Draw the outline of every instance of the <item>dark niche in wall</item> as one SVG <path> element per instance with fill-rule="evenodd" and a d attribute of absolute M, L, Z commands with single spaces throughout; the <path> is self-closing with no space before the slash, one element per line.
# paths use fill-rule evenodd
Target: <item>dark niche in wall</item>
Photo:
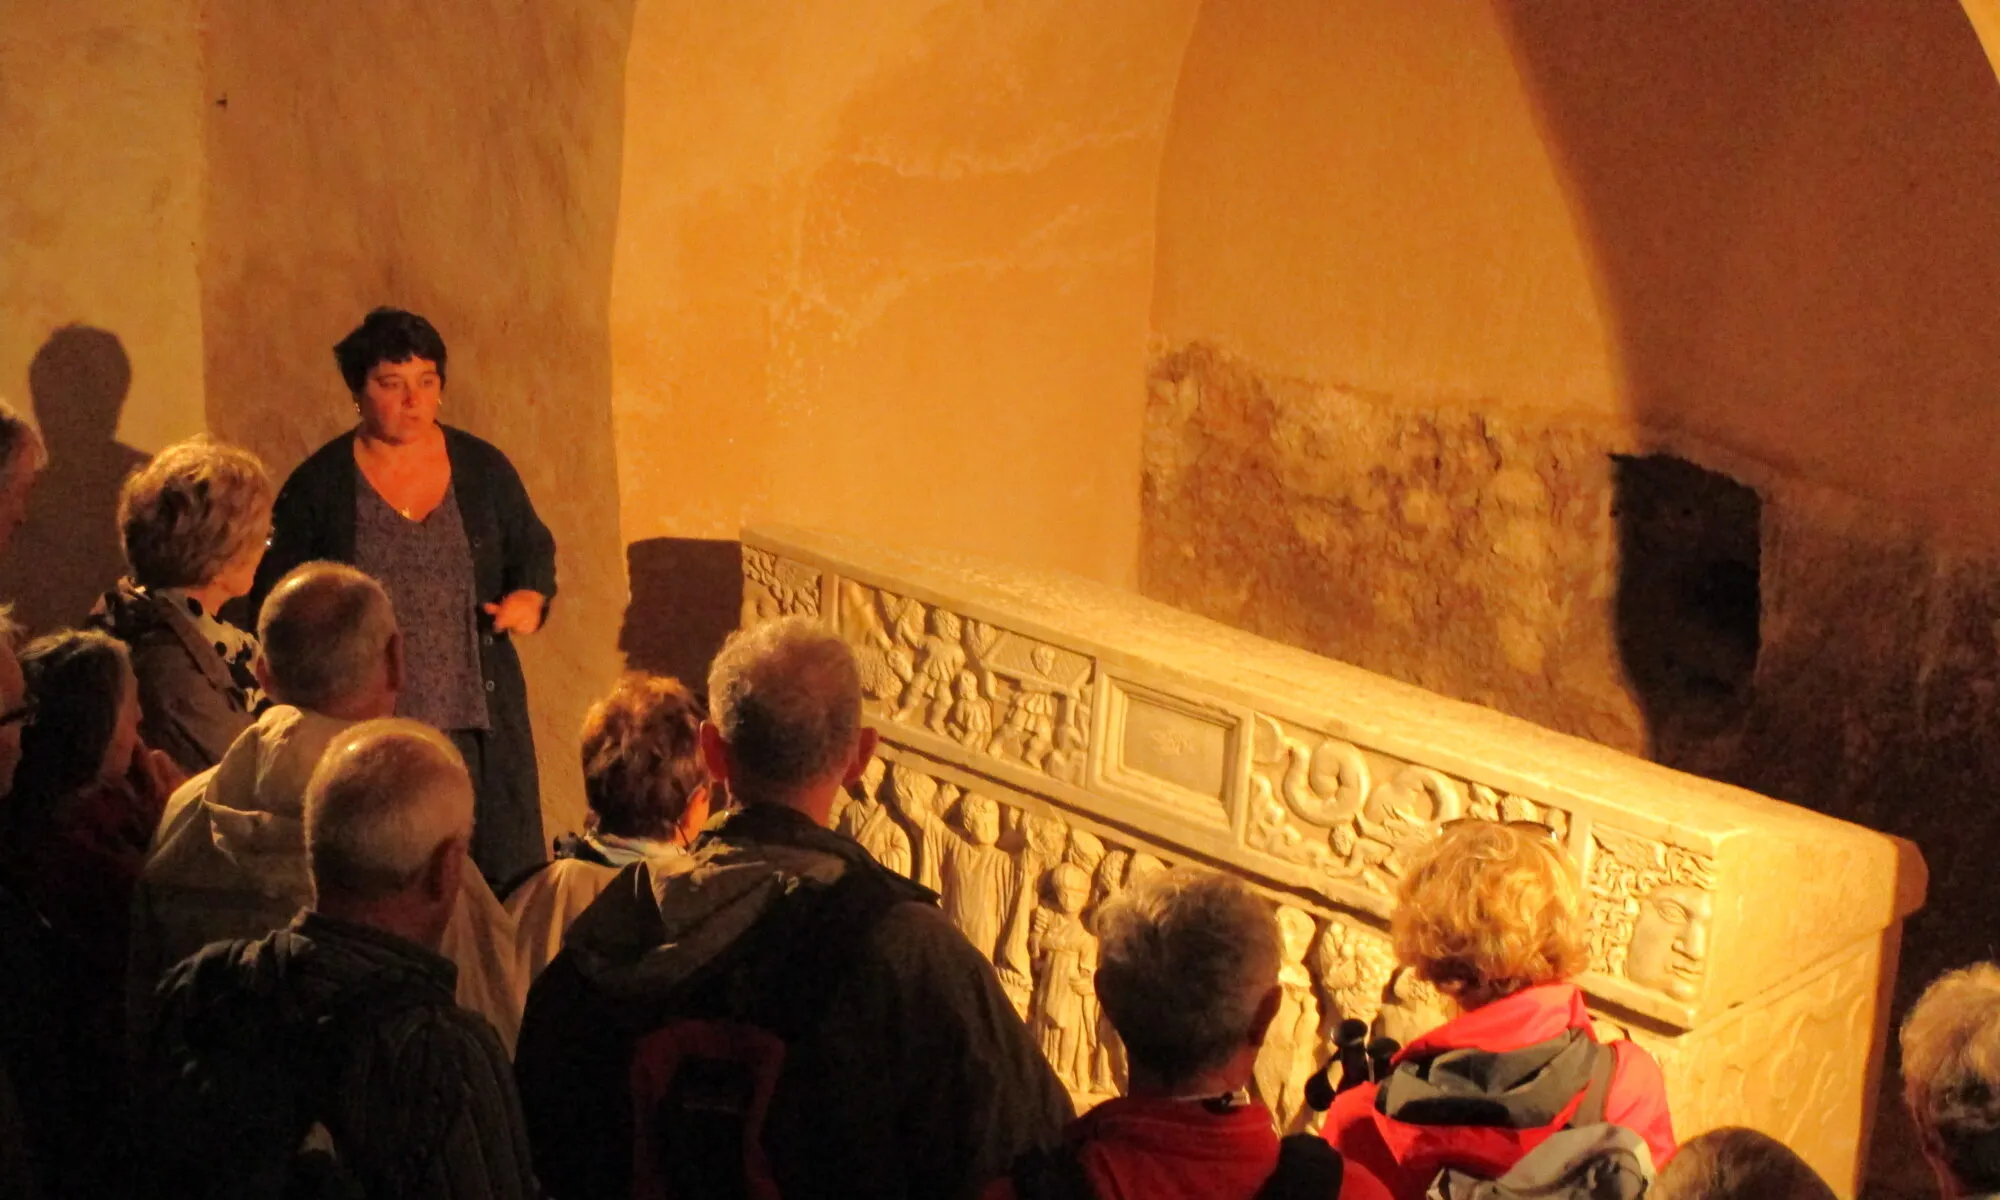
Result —
<path fill-rule="evenodd" d="M 1614 510 L 1620 557 L 1615 633 L 1626 673 L 1646 717 L 1653 758 L 1679 768 L 1702 771 L 1738 728 L 1749 706 L 1760 644 L 1760 499 L 1755 491 L 1727 477 L 1670 455 L 1613 456 Z"/>

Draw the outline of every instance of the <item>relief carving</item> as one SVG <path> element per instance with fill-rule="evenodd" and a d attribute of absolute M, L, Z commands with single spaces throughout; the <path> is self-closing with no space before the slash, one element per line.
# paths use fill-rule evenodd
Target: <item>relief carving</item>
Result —
<path fill-rule="evenodd" d="M 1713 916 L 1714 862 L 1706 855 L 1600 825 L 1591 833 L 1595 848 L 1588 883 L 1591 900 L 1590 950 L 1593 970 L 1622 977 L 1687 1003 L 1698 999 L 1709 949 L 1708 929 Z"/>
<path fill-rule="evenodd" d="M 1095 1059 L 1100 1026 L 1094 979 L 1097 965 L 1097 938 L 1086 926 L 1082 915 L 1091 895 L 1091 875 L 1071 861 L 1063 861 L 1047 873 L 1044 890 L 1044 906 L 1033 913 L 1031 938 L 1034 975 L 1034 996 L 1030 1024 L 1052 1068 L 1071 1092 L 1088 1093 L 1096 1087 Z"/>
<path fill-rule="evenodd" d="M 1315 922 L 1311 915 L 1295 907 L 1280 905 L 1276 914 L 1281 946 L 1281 962 L 1278 981 L 1281 994 L 1280 1007 L 1267 1032 L 1253 1069 L 1252 1093 L 1272 1111 L 1282 1132 L 1302 1130 L 1311 1114 L 1304 1101 L 1304 1083 L 1317 1067 L 1320 1044 L 1320 1010 L 1305 960 L 1315 943 Z"/>
<path fill-rule="evenodd" d="M 870 709 L 898 723 L 928 730 L 978 754 L 1006 760 L 1074 784 L 1082 781 L 1089 738 L 1091 662 L 1087 657 L 906 597 L 847 580 L 842 586 L 842 632 L 855 648 Z"/>
<path fill-rule="evenodd" d="M 1465 792 L 1459 783 L 1435 770 L 1412 764 L 1401 765 L 1385 779 L 1374 779 L 1366 755 L 1349 742 L 1308 732 L 1294 734 L 1269 716 L 1257 717 L 1247 845 L 1318 870 L 1334 879 L 1354 883 L 1385 896 L 1390 895 L 1412 852 L 1435 837 L 1438 825 L 1466 814 Z"/>
<path fill-rule="evenodd" d="M 1356 1019 L 1373 1028 L 1398 964 L 1391 939 L 1372 929 L 1335 920 L 1327 923 L 1313 949 L 1313 963 L 1329 1006 L 1326 1023 L 1330 1035 L 1343 1020 Z"/>
<path fill-rule="evenodd" d="M 841 810 L 835 826 L 838 831 L 854 838 L 882 865 L 906 877 L 913 875 L 912 849 L 908 834 L 897 822 L 889 806 L 881 800 L 888 768 L 882 759 L 874 758 L 867 764 L 862 778 L 850 792 L 851 798 Z"/>
<path fill-rule="evenodd" d="M 801 615 L 817 618 L 820 614 L 820 575 L 815 569 L 746 544 L 742 547 L 743 585 L 740 622 L 745 629 L 783 616 Z"/>

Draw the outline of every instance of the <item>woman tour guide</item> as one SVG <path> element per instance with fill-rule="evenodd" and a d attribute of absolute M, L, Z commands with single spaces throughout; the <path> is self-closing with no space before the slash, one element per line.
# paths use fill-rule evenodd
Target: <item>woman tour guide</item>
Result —
<path fill-rule="evenodd" d="M 437 421 L 448 368 L 445 344 L 428 320 L 409 312 L 379 307 L 333 349 L 359 418 L 357 426 L 314 452 L 291 473 L 275 500 L 272 541 L 257 574 L 256 604 L 293 566 L 321 558 L 352 564 L 382 582 L 394 604 L 405 645 L 405 686 L 397 711 L 446 732 L 463 754 L 474 783 L 477 815 L 471 855 L 488 879 L 497 882 L 515 877 L 545 858 L 537 770 L 521 667 L 512 639 L 539 630 L 556 589 L 554 539 L 536 513 L 516 470 L 500 449 L 470 434 Z"/>

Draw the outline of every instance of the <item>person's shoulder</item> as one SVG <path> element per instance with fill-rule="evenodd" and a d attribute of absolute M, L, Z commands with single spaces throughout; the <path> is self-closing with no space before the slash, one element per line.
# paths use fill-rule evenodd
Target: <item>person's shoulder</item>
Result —
<path fill-rule="evenodd" d="M 337 435 L 319 446 L 295 467 L 288 477 L 287 482 L 306 479 L 333 471 L 352 462 L 354 433 L 349 429 Z"/>
<path fill-rule="evenodd" d="M 440 424 L 447 442 L 448 451 L 453 457 L 473 460 L 488 468 L 513 469 L 510 458 L 495 444 L 459 427 Z"/>
<path fill-rule="evenodd" d="M 935 903 L 919 898 L 899 898 L 882 912 L 868 945 L 878 959 L 896 974 L 962 979 L 967 970 L 991 972 L 991 965 Z"/>
<path fill-rule="evenodd" d="M 377 1000 L 344 1016 L 351 1021 L 358 1020 L 370 1033 L 376 1055 L 398 1081 L 401 1094 L 444 1100 L 463 1089 L 490 1087 L 512 1077 L 507 1053 L 492 1025 L 482 1016 L 445 998 L 428 998 L 398 1005 L 394 999 Z"/>

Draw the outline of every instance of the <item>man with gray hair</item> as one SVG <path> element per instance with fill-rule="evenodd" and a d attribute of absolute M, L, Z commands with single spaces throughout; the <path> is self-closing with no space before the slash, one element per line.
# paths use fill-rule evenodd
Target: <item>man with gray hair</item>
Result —
<path fill-rule="evenodd" d="M 2000 1195 L 2000 966 L 1984 962 L 1944 974 L 1928 987 L 1905 1020 L 1900 1035 L 1905 1098 L 1944 1200 L 1963 1200 Z"/>
<path fill-rule="evenodd" d="M 259 614 L 260 653 L 255 668 L 261 685 L 277 703 L 233 742 L 217 766 L 187 782 L 171 799 L 135 892 L 129 949 L 128 1014 L 135 1037 L 145 1024 L 153 990 L 166 969 L 212 941 L 259 936 L 284 926 L 310 899 L 303 812 L 306 785 L 329 743 L 358 722 L 394 715 L 402 679 L 401 637 L 387 593 L 373 578 L 343 563 L 317 562 L 299 566 L 276 585 Z M 510 918 L 477 871 L 463 878 L 462 895 L 443 943 L 443 954 L 458 965 L 457 986 L 460 1002 L 488 1018 L 511 1046 L 525 994 Z"/>
<path fill-rule="evenodd" d="M 1381 1183 L 1342 1163 L 1337 1153 L 1315 1134 L 1294 1135 L 1280 1144 L 1272 1113 L 1246 1093 L 1265 1034 L 1280 1007 L 1281 940 L 1272 905 L 1233 877 L 1185 866 L 1138 882 L 1105 905 L 1096 919 L 1101 951 L 1094 984 L 1103 1009 L 1124 1044 L 1129 1062 L 1128 1095 L 1101 1104 L 1068 1128 L 1061 1150 L 1024 1155 L 1010 1178 L 991 1185 L 983 1200 L 1012 1200 L 1052 1195 L 1202 1200 L 1242 1200 L 1269 1195 L 1388 1200 Z"/>
<path fill-rule="evenodd" d="M 161 987 L 158 1019 L 141 1050 L 136 1078 L 130 1171 L 148 1194 L 200 1197 L 291 1193 L 311 1172 L 367 1197 L 528 1197 L 539 1196 L 505 1052 L 490 1024 L 453 1002 L 454 965 L 436 952 L 459 901 L 473 827 L 473 790 L 463 762 L 447 737 L 416 721 L 385 719 L 359 723 L 336 737 L 308 782 L 303 817 L 314 903 L 285 928 L 260 938 L 214 944 L 174 968 Z"/>
<path fill-rule="evenodd" d="M 803 618 L 786 618 L 735 636 L 716 658 L 709 679 L 710 718 L 699 734 L 706 767 L 742 808 L 710 823 L 691 855 L 629 866 L 572 926 L 565 947 L 531 988 L 516 1067 L 539 1173 L 557 1198 L 646 1194 L 742 1194 L 748 1181 L 784 1196 L 968 1197 L 1026 1148 L 1051 1143 L 1072 1109 L 987 962 L 938 910 L 936 895 L 882 868 L 856 841 L 829 828 L 836 797 L 863 774 L 876 738 L 862 723 L 860 675 L 853 653 L 836 635 Z"/>

